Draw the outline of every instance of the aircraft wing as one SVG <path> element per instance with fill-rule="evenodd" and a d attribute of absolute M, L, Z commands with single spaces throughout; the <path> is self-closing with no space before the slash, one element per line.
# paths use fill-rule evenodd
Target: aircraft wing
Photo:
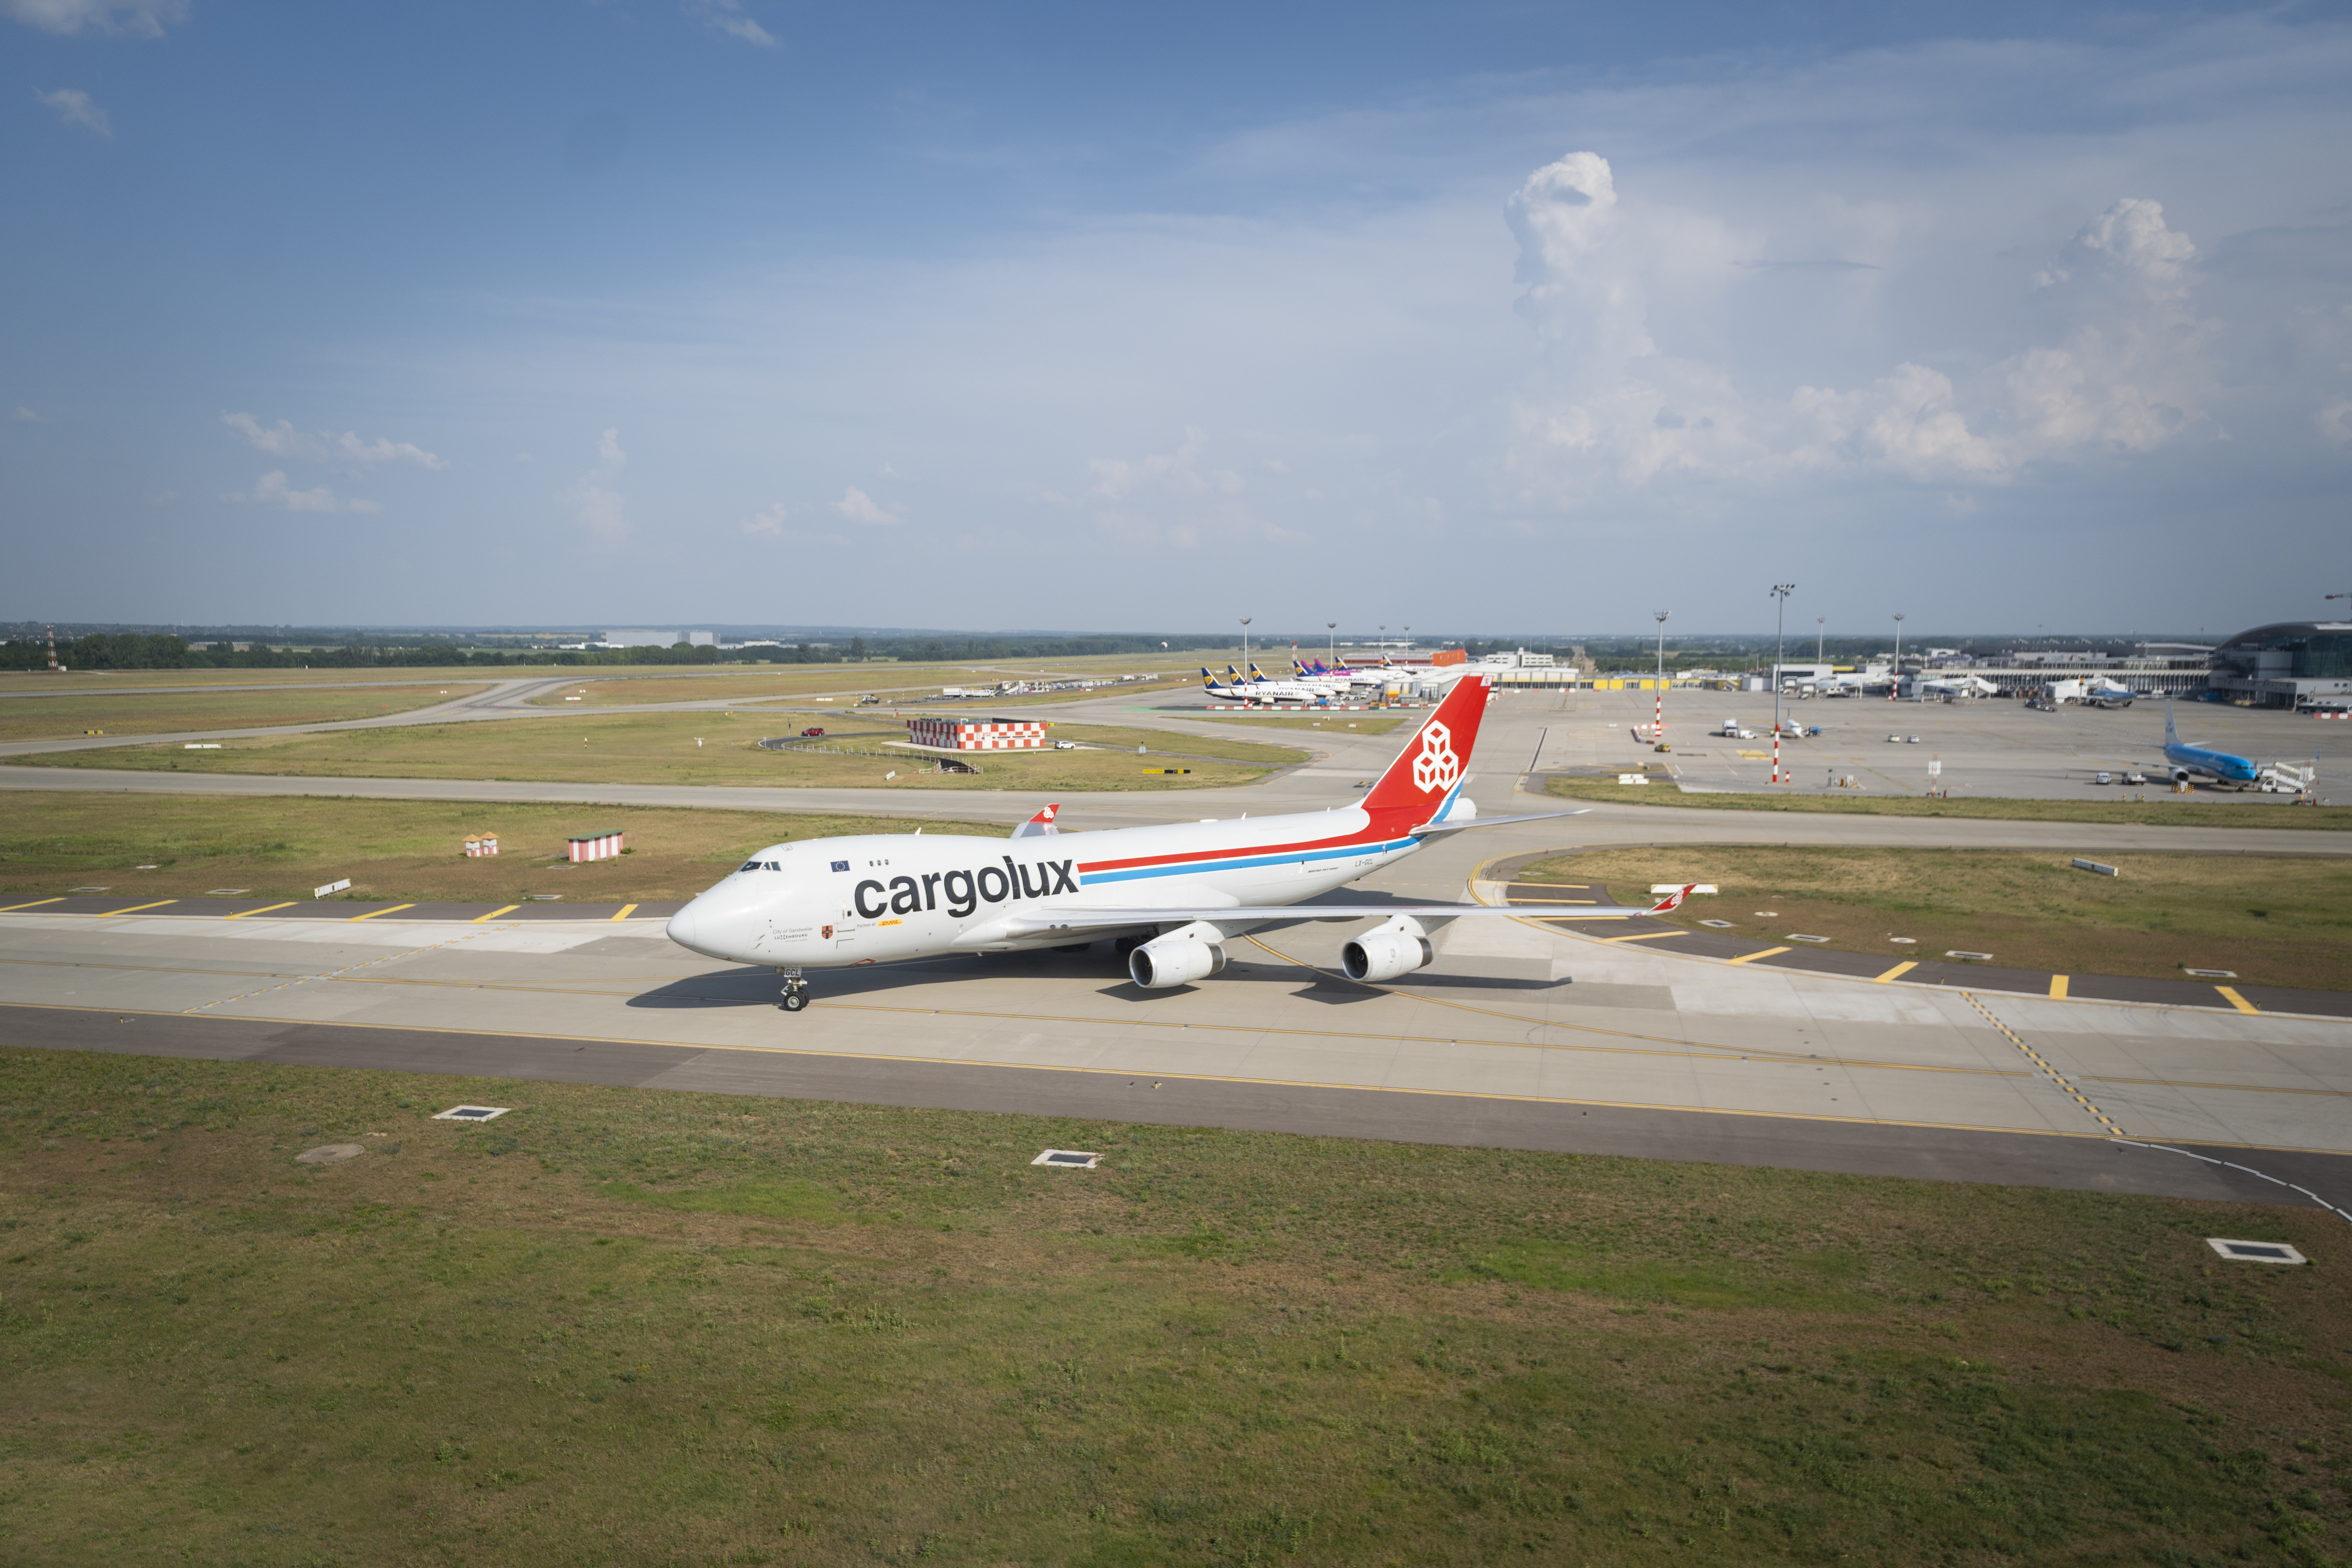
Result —
<path fill-rule="evenodd" d="M 1526 908 L 1474 904 L 1336 904 L 1175 906 L 1121 908 L 1075 907 L 1009 916 L 987 928 L 990 941 L 1066 931 L 1078 932 L 1199 921 L 1241 924 L 1276 921 L 1340 921 L 1407 916 L 1424 921 L 1500 915 L 1542 919 L 1622 919 L 1666 913 L 1679 907 L 1696 884 L 1682 886 L 1651 906 L 1599 905 L 1533 914 Z"/>

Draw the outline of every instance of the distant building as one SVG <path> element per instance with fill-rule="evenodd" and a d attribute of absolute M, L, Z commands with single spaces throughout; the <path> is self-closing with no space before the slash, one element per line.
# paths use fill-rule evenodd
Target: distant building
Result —
<path fill-rule="evenodd" d="M 695 647 L 717 647 L 717 639 L 715 634 L 707 630 L 687 631 L 683 640 Z"/>
<path fill-rule="evenodd" d="M 961 751 L 1040 749 L 1047 745 L 1047 722 L 1001 718 L 958 718 L 924 716 L 907 720 L 911 742 L 919 746 Z"/>
<path fill-rule="evenodd" d="M 2240 633 L 2208 655 L 2209 680 L 2211 689 L 2268 707 L 2294 707 L 2320 700 L 2337 701 L 2352 694 L 2352 622 L 2276 623 Z"/>
<path fill-rule="evenodd" d="M 609 647 L 667 647 L 686 639 L 676 630 L 607 630 L 604 635 L 603 646 Z"/>

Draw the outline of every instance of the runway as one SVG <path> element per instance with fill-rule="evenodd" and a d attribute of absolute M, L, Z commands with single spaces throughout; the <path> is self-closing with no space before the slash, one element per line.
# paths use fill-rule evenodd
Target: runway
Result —
<path fill-rule="evenodd" d="M 1043 1112 L 1861 1171 L 2221 1196 L 2212 1170 L 2178 1157 L 2121 1159 L 2115 1137 L 2239 1152 L 2244 1163 L 2318 1173 L 2322 1192 L 2352 1192 L 2352 1026 L 2337 1021 L 1957 991 L 1678 957 L 1515 921 L 1452 927 L 1436 966 L 1384 987 L 1351 984 L 1328 967 L 1343 928 L 1306 922 L 1234 943 L 1227 973 L 1200 986 L 1142 994 L 1102 946 L 1083 956 L 961 958 L 817 974 L 817 1005 L 797 1016 L 775 1009 L 772 975 L 704 960 L 666 941 L 657 920 L 185 919 L 151 913 L 59 915 L 35 910 L 0 915 L 0 1016 L 11 1044 L 238 1057 L 296 1049 L 335 1065 Z"/>
<path fill-rule="evenodd" d="M 1526 921 L 1461 922 L 1447 931 L 1434 966 L 1382 987 L 1350 984 L 1335 973 L 1343 927 L 1304 922 L 1234 942 L 1228 971 L 1199 987 L 1139 993 L 1108 955 L 955 959 L 816 974 L 814 1006 L 785 1016 L 766 972 L 714 964 L 666 942 L 655 906 L 587 910 L 178 903 L 152 910 L 118 896 L 0 912 L 0 1015 L 12 1044 L 301 1059 L 527 1080 L 583 1075 L 596 1082 L 1228 1125 L 2213 1196 L 2263 1196 L 2181 1155 L 2124 1152 L 2118 1137 L 2240 1153 L 2246 1164 L 2312 1173 L 2315 1191 L 2352 1194 L 2352 1023 L 2155 992 L 2050 996 L 2048 979 L 1965 973 L 1894 984 L 1687 938 L 1686 954 Z M 2330 831 L 1827 816 L 1604 806 L 1590 813 L 1444 839 L 1351 889 L 1350 897 L 1501 900 L 1480 868 L 1581 844 L 1762 842 L 2346 854 L 2352 836 Z M 1040 800 L 1023 790 L 876 795 L 870 791 L 229 776 L 7 767 L 0 787 L 604 803 L 1022 820 Z M 1283 729 L 1276 739 L 1314 747 L 1315 761 L 1253 788 L 1064 797 L 1066 829 L 1343 805 L 1405 739 Z M 1470 790 L 1486 816 L 1568 809 L 1568 802 L 1519 788 L 1528 766 L 1567 764 L 1561 747 L 1613 756 L 1601 733 L 1635 706 L 1619 698 L 1580 717 L 1550 695 L 1502 698 L 1489 712 Z M 1064 716 L 1206 733 L 1200 716 L 1139 708 L 1131 693 L 1068 705 Z M 2274 805 L 2216 801 L 2216 814 Z"/>

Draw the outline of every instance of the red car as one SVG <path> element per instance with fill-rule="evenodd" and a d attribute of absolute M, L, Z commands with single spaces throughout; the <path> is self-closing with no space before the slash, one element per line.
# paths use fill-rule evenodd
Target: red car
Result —
<path fill-rule="evenodd" d="M 810 727 L 805 729 L 801 732 L 802 738 L 814 738 L 822 737 L 825 732 L 822 727 Z"/>

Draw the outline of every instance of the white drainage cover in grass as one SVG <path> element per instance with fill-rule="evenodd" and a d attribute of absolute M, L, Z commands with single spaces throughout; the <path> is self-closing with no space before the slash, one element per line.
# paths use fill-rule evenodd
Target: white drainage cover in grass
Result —
<path fill-rule="evenodd" d="M 1948 958 L 1967 961 L 1990 961 L 1995 956 L 1989 952 L 1981 952 L 1955 950 L 1947 950 L 1944 955 Z"/>
<path fill-rule="evenodd" d="M 2113 866 L 2084 858 L 2076 858 L 2072 860 L 2072 868 L 2077 868 L 2109 877 L 2117 877 L 2119 873 L 2118 868 Z"/>
<path fill-rule="evenodd" d="M 510 1108 L 498 1108 L 472 1105 L 460 1105 L 436 1114 L 434 1120 L 455 1120 L 469 1121 L 483 1121 L 506 1114 Z"/>
<path fill-rule="evenodd" d="M 236 888 L 223 888 L 207 890 L 206 897 L 240 897 L 249 893 L 250 889 Z"/>
<path fill-rule="evenodd" d="M 2185 971 L 2189 975 L 2202 978 L 2231 979 L 2238 978 L 2236 972 L 2220 969 L 2199 969 L 2191 968 Z"/>
<path fill-rule="evenodd" d="M 72 888 L 69 892 L 76 894 L 91 894 L 103 893 L 110 890 L 107 887 L 92 886 Z"/>
<path fill-rule="evenodd" d="M 1893 943 L 1909 945 L 1916 945 L 1917 939 L 1890 936 L 1887 940 Z"/>
<path fill-rule="evenodd" d="M 2286 1243 L 2209 1237 L 2206 1244 L 2224 1258 L 2284 1265 L 2301 1265 L 2309 1261 L 2298 1249 Z"/>
<path fill-rule="evenodd" d="M 362 1145 L 355 1143 L 339 1143 L 310 1149 L 296 1156 L 296 1163 L 316 1165 L 337 1163 L 362 1155 L 366 1152 Z"/>
<path fill-rule="evenodd" d="M 1754 911 L 1755 915 L 1759 918 L 1776 918 L 1779 911 Z"/>
<path fill-rule="evenodd" d="M 1831 939 L 1826 936 L 1800 933 L 1787 933 L 1783 940 L 1813 943 L 1827 943 Z"/>
<path fill-rule="evenodd" d="M 1048 1148 L 1032 1161 L 1032 1165 L 1077 1169 L 1094 1169 L 1102 1156 L 1097 1152 L 1066 1151 Z"/>
<path fill-rule="evenodd" d="M 1705 926 L 1719 929 L 1728 929 L 1734 925 L 1732 921 L 1711 919 L 1706 919 L 1697 922 Z"/>

